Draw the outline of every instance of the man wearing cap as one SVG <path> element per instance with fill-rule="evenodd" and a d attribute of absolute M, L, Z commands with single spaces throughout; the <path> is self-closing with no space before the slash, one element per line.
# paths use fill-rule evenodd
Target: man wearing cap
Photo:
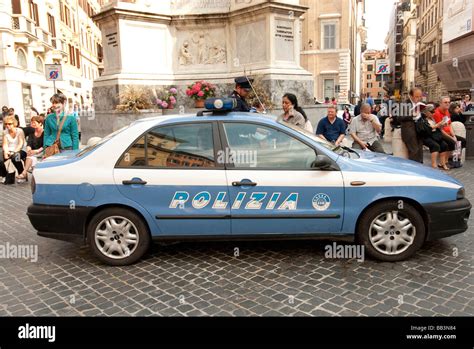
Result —
<path fill-rule="evenodd" d="M 248 95 L 251 89 L 251 84 L 253 80 L 246 77 L 239 77 L 235 79 L 236 86 L 234 91 L 228 96 L 231 98 L 235 98 L 237 101 L 237 106 L 232 111 L 250 112 L 251 109 L 245 99 Z"/>

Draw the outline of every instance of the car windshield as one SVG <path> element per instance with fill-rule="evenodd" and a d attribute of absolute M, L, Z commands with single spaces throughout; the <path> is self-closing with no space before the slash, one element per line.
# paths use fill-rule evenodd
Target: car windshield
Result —
<path fill-rule="evenodd" d="M 111 133 L 103 138 L 98 142 L 89 146 L 86 147 L 76 154 L 76 157 L 81 157 L 91 152 L 96 149 L 103 144 L 130 126 L 125 126 L 120 129 Z"/>
<path fill-rule="evenodd" d="M 343 146 L 337 146 L 334 144 L 322 139 L 314 134 L 306 130 L 294 125 L 281 121 L 279 121 L 280 124 L 290 128 L 300 133 L 301 133 L 315 141 L 320 145 L 329 150 L 339 155 L 346 157 L 355 158 L 359 158 L 358 154 L 350 148 Z"/>

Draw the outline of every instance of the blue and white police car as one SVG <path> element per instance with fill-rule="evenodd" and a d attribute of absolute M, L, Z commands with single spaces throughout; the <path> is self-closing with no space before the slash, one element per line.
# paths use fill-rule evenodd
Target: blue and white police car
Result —
<path fill-rule="evenodd" d="M 410 161 L 382 154 L 357 151 L 327 143 L 312 134 L 272 118 L 250 113 L 230 112 L 235 100 L 216 99 L 205 102 L 209 113 L 202 112 L 197 115 L 164 116 L 139 120 L 103 139 L 98 143 L 82 150 L 61 153 L 37 165 L 32 182 L 33 202 L 28 209 L 28 217 L 40 236 L 66 240 L 78 239 L 89 244 L 94 254 L 102 261 L 111 265 L 126 265 L 137 261 L 147 252 L 152 240 L 217 239 L 333 238 L 356 240 L 374 258 L 385 261 L 400 261 L 412 255 L 427 241 L 465 232 L 471 207 L 461 183 L 443 173 Z"/>

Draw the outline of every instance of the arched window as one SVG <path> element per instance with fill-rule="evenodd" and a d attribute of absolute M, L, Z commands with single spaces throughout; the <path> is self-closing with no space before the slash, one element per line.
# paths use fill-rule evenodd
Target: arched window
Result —
<path fill-rule="evenodd" d="M 17 54 L 17 64 L 22 67 L 22 68 L 26 70 L 28 68 L 27 59 L 25 52 L 22 49 L 18 49 Z"/>
<path fill-rule="evenodd" d="M 42 59 L 40 57 L 36 57 L 36 71 L 42 73 L 44 73 L 44 65 Z"/>

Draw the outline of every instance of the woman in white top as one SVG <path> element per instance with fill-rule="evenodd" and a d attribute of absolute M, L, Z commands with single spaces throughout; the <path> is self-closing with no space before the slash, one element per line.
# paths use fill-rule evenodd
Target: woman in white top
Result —
<path fill-rule="evenodd" d="M 313 133 L 313 129 L 311 124 L 302 108 L 298 106 L 297 98 L 294 94 L 286 93 L 282 99 L 282 106 L 284 113 L 280 115 L 279 120 L 301 127 L 301 128 Z"/>
<path fill-rule="evenodd" d="M 22 129 L 18 127 L 18 123 L 14 116 L 10 115 L 5 117 L 3 121 L 6 128 L 5 132 L 3 136 L 3 159 L 0 160 L 0 177 L 5 177 L 7 173 L 5 162 L 10 159 L 17 170 L 19 174 L 22 173 L 24 169 L 23 162 L 26 158 L 26 153 L 23 149 L 25 145 L 25 137 Z"/>

